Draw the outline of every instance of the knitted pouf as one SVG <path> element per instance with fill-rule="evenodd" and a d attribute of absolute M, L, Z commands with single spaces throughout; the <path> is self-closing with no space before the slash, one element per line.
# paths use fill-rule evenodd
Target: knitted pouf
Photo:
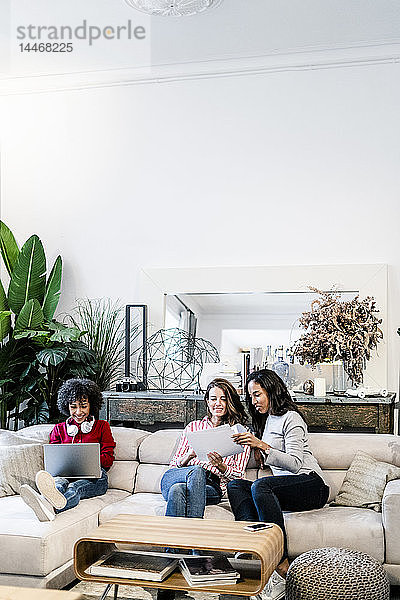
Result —
<path fill-rule="evenodd" d="M 390 594 L 390 588 L 388 579 L 382 565 L 375 559 L 364 553 L 342 548 L 329 547 L 317 549 L 306 552 L 295 559 L 290 566 L 287 576 L 286 585 L 286 600 L 389 600 Z"/>

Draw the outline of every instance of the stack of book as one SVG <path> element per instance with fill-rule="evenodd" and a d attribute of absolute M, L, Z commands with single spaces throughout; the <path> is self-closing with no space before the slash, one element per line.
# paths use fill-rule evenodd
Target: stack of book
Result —
<path fill-rule="evenodd" d="M 114 551 L 103 556 L 86 570 L 88 574 L 105 577 L 111 577 L 137 579 L 160 582 L 164 580 L 178 565 L 179 559 L 173 556 L 163 553 L 152 552 L 124 551 Z"/>
<path fill-rule="evenodd" d="M 234 585 L 241 576 L 231 565 L 228 559 L 224 556 L 192 556 L 181 558 L 179 565 L 182 573 L 190 586 L 197 587 L 216 585 Z"/>

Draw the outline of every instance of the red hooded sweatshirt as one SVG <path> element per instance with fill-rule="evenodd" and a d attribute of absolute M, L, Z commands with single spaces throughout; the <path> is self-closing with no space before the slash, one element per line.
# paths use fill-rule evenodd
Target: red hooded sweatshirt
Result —
<path fill-rule="evenodd" d="M 92 430 L 88 433 L 82 433 L 79 425 L 72 418 L 69 424 L 78 426 L 78 432 L 75 437 L 68 435 L 67 430 L 66 422 L 56 424 L 50 434 L 50 443 L 55 444 L 82 443 L 100 443 L 100 458 L 101 466 L 107 470 L 110 468 L 114 461 L 114 450 L 116 443 L 113 438 L 110 426 L 108 422 L 103 420 L 95 420 Z"/>

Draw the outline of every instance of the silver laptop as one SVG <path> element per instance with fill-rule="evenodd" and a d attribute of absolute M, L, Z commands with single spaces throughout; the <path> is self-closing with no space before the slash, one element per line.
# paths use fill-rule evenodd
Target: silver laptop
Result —
<path fill-rule="evenodd" d="M 44 444 L 44 462 L 45 470 L 54 476 L 59 476 L 73 479 L 88 478 L 98 478 L 101 476 L 100 459 L 100 444 L 96 443 L 79 443 L 75 444 Z"/>

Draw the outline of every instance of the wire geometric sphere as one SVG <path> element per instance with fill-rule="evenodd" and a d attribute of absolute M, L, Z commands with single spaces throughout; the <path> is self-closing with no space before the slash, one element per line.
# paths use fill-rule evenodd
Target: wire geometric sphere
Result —
<path fill-rule="evenodd" d="M 186 331 L 178 328 L 159 330 L 148 339 L 147 346 L 147 359 L 148 363 L 147 380 L 149 389 L 166 390 L 177 390 L 182 391 L 192 389 L 199 385 L 200 376 L 205 362 L 219 362 L 219 355 L 217 349 L 207 340 L 200 338 L 195 338 Z"/>

